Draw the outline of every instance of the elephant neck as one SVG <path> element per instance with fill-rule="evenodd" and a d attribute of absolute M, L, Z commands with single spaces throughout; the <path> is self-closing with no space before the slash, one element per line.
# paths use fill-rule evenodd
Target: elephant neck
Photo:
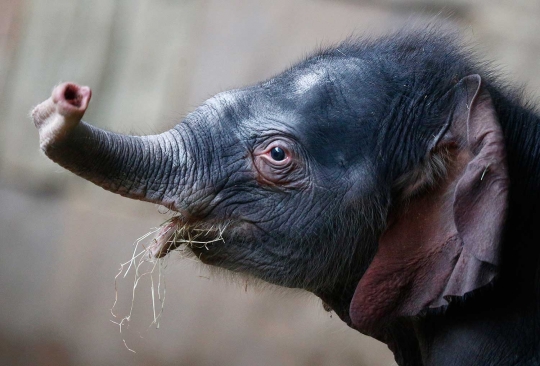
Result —
<path fill-rule="evenodd" d="M 476 291 L 460 302 L 453 303 L 447 308 L 416 318 L 400 319 L 389 326 L 383 337 L 378 338 L 387 344 L 394 354 L 397 363 L 401 366 L 466 366 L 481 365 L 504 366 L 531 366 L 540 364 L 540 306 L 535 291 L 529 291 L 515 282 L 513 289 L 508 282 L 500 282 Z"/>
<path fill-rule="evenodd" d="M 490 90 L 503 132 L 505 140 L 510 182 L 508 211 L 503 236 L 502 262 L 499 276 L 494 284 L 474 292 L 445 309 L 417 319 L 401 319 L 388 327 L 382 339 L 393 352 L 399 365 L 478 365 L 482 364 L 499 365 L 540 365 L 540 266 L 540 117 L 530 110 L 502 95 L 496 90 Z"/>
<path fill-rule="evenodd" d="M 512 298 L 511 294 L 508 301 L 502 301 L 500 296 L 494 294 L 478 297 L 461 308 L 447 309 L 444 314 L 432 314 L 415 322 L 414 327 L 419 357 L 406 359 L 400 365 L 442 366 L 449 365 L 491 365 L 496 366 L 525 365 L 538 365 L 540 361 L 540 347 L 539 336 L 537 332 L 540 321 L 537 304 L 529 299 Z"/>

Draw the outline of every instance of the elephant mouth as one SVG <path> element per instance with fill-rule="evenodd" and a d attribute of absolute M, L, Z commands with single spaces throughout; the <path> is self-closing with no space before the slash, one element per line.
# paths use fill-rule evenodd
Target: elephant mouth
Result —
<path fill-rule="evenodd" d="M 181 215 L 173 217 L 161 224 L 148 250 L 151 257 L 156 258 L 162 258 L 172 251 L 179 250 L 189 249 L 200 258 L 206 253 L 210 254 L 211 250 L 217 246 L 224 243 L 223 233 L 228 225 L 224 224 L 198 223 L 187 223 Z"/>

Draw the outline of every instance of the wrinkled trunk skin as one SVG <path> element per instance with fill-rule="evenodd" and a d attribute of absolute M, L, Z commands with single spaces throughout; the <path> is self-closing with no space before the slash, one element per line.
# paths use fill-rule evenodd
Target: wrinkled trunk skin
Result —
<path fill-rule="evenodd" d="M 180 134 L 181 125 L 159 135 L 149 136 L 127 136 L 102 130 L 80 121 L 92 96 L 89 87 L 81 87 L 72 83 L 64 83 L 55 88 L 50 98 L 36 107 L 32 112 L 34 122 L 39 131 L 41 148 L 48 157 L 63 167 L 109 191 L 131 198 L 162 204 L 173 209 L 178 209 L 175 197 L 182 186 L 186 187 L 186 182 L 178 181 L 188 175 L 188 154 L 185 149 L 184 140 Z"/>

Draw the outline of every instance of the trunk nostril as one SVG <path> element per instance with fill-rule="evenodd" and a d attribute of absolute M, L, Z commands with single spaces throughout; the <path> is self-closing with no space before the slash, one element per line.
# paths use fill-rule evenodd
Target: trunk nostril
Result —
<path fill-rule="evenodd" d="M 65 90 L 63 94 L 64 98 L 68 103 L 77 108 L 81 106 L 82 99 L 83 95 L 79 92 L 79 88 L 77 85 L 71 84 L 67 84 Z"/>
<path fill-rule="evenodd" d="M 58 105 L 58 111 L 61 115 L 81 118 L 88 106 L 88 104 L 91 98 L 91 89 L 86 86 L 80 86 L 74 83 L 69 82 L 58 85 L 52 92 L 52 99 L 53 103 Z"/>

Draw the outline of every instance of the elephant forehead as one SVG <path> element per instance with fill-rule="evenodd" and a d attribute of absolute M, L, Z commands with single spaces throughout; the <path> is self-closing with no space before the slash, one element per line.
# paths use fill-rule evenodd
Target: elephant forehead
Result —
<path fill-rule="evenodd" d="M 308 70 L 304 73 L 297 75 L 293 83 L 294 94 L 304 94 L 323 82 L 324 77 L 327 72 L 322 68 L 317 68 L 312 70 Z"/>
<path fill-rule="evenodd" d="M 365 71 L 365 62 L 360 59 L 338 58 L 332 58 L 330 59 L 324 59 L 314 60 L 306 66 L 292 70 L 293 79 L 292 86 L 293 93 L 297 95 L 301 95 L 320 88 L 328 86 L 333 87 L 339 87 L 341 84 L 351 82 L 352 80 L 362 76 L 363 71 Z"/>

